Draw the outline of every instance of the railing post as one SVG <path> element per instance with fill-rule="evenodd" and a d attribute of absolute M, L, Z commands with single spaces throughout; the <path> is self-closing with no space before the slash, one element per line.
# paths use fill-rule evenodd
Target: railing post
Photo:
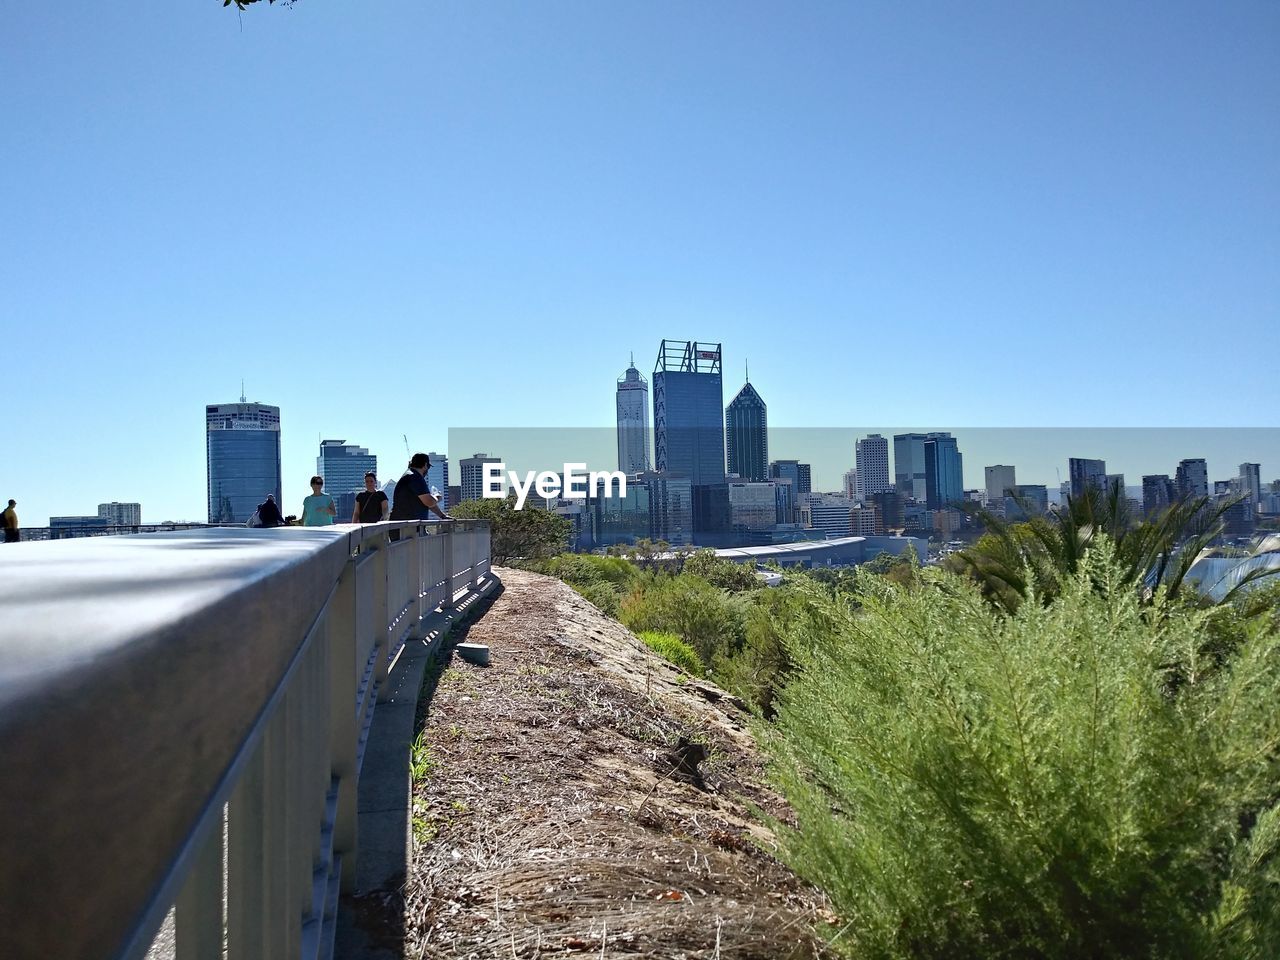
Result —
<path fill-rule="evenodd" d="M 363 717 L 362 705 L 359 701 L 359 686 L 365 663 L 358 640 L 358 630 L 364 619 L 357 610 L 357 563 L 380 565 L 385 570 L 385 550 L 375 549 L 373 555 L 368 554 L 347 563 L 331 603 L 329 619 L 329 710 L 328 743 L 332 775 L 338 779 L 338 792 L 334 828 L 334 853 L 342 857 L 343 889 L 350 889 L 355 877 L 357 838 L 357 752 Z M 382 596 L 381 619 L 373 618 L 373 624 L 382 624 L 378 640 L 386 640 L 385 575 L 378 593 Z"/>
<path fill-rule="evenodd" d="M 441 603 L 446 606 L 451 606 L 454 598 L 453 588 L 455 569 L 454 563 L 455 551 L 455 543 L 457 536 L 458 526 L 450 524 L 444 531 L 443 564 L 444 597 Z"/>
<path fill-rule="evenodd" d="M 223 824 L 220 816 L 200 847 L 191 871 L 184 884 L 175 904 L 175 960 L 221 960 L 223 939 Z"/>

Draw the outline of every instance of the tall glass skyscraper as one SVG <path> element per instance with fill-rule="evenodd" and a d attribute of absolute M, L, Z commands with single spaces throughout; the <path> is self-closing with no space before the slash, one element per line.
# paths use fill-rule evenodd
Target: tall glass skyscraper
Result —
<path fill-rule="evenodd" d="M 630 476 L 650 469 L 649 399 L 648 384 L 633 362 L 617 382 L 616 399 L 618 469 Z"/>
<path fill-rule="evenodd" d="M 725 473 L 724 412 L 721 387 L 721 344 L 662 340 L 653 377 L 653 391 L 656 467 L 659 472 L 688 478 L 691 482 L 693 502 L 693 525 L 695 537 L 710 545 L 716 536 L 729 532 L 729 506 Z"/>
<path fill-rule="evenodd" d="M 336 498 L 342 493 L 364 491 L 364 473 L 371 471 L 377 473 L 377 456 L 370 454 L 366 448 L 346 444 L 344 440 L 325 440 L 321 442 L 320 453 L 317 459 L 317 474 L 325 480 L 324 492 Z"/>
<path fill-rule="evenodd" d="M 1105 492 L 1108 486 L 1105 461 L 1100 459 L 1068 458 L 1070 491 L 1072 498 L 1081 498 L 1087 489 L 1092 488 Z"/>
<path fill-rule="evenodd" d="M 894 434 L 894 480 L 897 491 L 905 497 L 919 501 L 927 500 L 924 444 L 928 436 L 922 433 Z"/>
<path fill-rule="evenodd" d="M 925 463 L 926 501 L 929 510 L 944 509 L 964 502 L 962 455 L 958 449 L 957 441 L 948 433 L 928 433 L 924 443 Z"/>
<path fill-rule="evenodd" d="M 243 401 L 238 403 L 207 405 L 206 412 L 208 523 L 244 523 L 268 494 L 274 494 L 277 503 L 282 503 L 280 431 L 279 407 Z"/>
<path fill-rule="evenodd" d="M 725 429 L 728 470 L 729 474 L 736 474 L 745 480 L 758 482 L 768 479 L 767 405 L 748 380 L 728 406 L 725 413 Z"/>

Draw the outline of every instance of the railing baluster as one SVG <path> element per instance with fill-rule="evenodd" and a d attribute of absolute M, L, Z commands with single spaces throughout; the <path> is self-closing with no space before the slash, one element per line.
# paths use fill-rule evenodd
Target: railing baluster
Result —
<path fill-rule="evenodd" d="M 265 940 L 264 913 L 265 873 L 265 768 L 267 760 L 264 742 L 259 742 L 249 759 L 230 800 L 228 811 L 228 855 L 227 878 L 228 912 L 228 960 L 262 960 Z"/>
<path fill-rule="evenodd" d="M 223 830 L 220 816 L 202 844 L 176 902 L 175 921 L 175 948 L 176 960 L 221 960 L 222 955 L 224 902 L 223 897 Z"/>

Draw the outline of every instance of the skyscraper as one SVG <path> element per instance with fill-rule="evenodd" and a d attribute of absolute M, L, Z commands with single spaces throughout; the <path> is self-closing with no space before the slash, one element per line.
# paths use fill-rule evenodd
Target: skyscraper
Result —
<path fill-rule="evenodd" d="M 689 478 L 692 487 L 693 527 L 695 539 L 702 534 L 701 542 L 708 543 L 718 534 L 727 534 L 729 527 L 728 494 L 725 477 L 724 413 L 721 372 L 721 344 L 665 340 L 661 342 L 653 376 L 655 465 L 658 472 Z"/>
<path fill-rule="evenodd" d="M 886 492 L 890 489 L 889 458 L 889 449 L 888 440 L 879 434 L 872 434 L 855 442 L 856 486 L 857 497 L 865 502 L 873 495 Z"/>
<path fill-rule="evenodd" d="M 894 434 L 894 475 L 897 491 L 908 498 L 920 501 L 927 500 L 924 444 L 927 438 L 926 434 L 918 433 Z"/>
<path fill-rule="evenodd" d="M 628 475 L 648 471 L 650 466 L 649 442 L 649 393 L 648 384 L 633 362 L 617 382 L 616 399 L 618 469 Z"/>
<path fill-rule="evenodd" d="M 362 491 L 364 487 L 364 473 L 371 471 L 377 473 L 377 458 L 365 448 L 348 444 L 343 440 L 322 440 L 316 463 L 316 473 L 325 480 L 324 492 L 337 499 L 341 494 Z"/>
<path fill-rule="evenodd" d="M 1070 493 L 1073 498 L 1078 498 L 1084 495 L 1085 491 L 1090 488 L 1102 491 L 1106 490 L 1107 482 L 1105 461 L 1099 459 L 1069 458 L 1068 464 L 1069 470 Z"/>
<path fill-rule="evenodd" d="M 141 524 L 141 504 L 136 502 L 114 502 L 98 504 L 98 517 L 113 526 L 136 526 Z"/>
<path fill-rule="evenodd" d="M 460 497 L 462 501 L 483 499 L 484 482 L 483 477 L 484 463 L 501 463 L 501 458 L 492 456 L 482 453 L 476 453 L 471 457 L 460 460 Z"/>
<path fill-rule="evenodd" d="M 206 411 L 207 495 L 209 523 L 244 523 L 268 494 L 274 495 L 278 504 L 282 501 L 279 407 L 256 403 L 248 403 L 242 395 L 240 403 L 208 405 Z"/>
<path fill-rule="evenodd" d="M 1179 462 L 1176 472 L 1175 479 L 1179 498 L 1191 498 L 1209 496 L 1209 487 L 1207 471 L 1207 462 L 1203 459 L 1184 459 Z"/>
<path fill-rule="evenodd" d="M 1178 499 L 1177 487 L 1173 480 L 1167 475 L 1144 475 L 1142 479 L 1143 499 L 1143 512 L 1145 516 L 1150 517 L 1164 510 Z"/>
<path fill-rule="evenodd" d="M 811 492 L 811 465 L 793 460 L 778 460 L 771 463 L 769 469 L 769 478 L 790 480 L 794 496 L 797 503 L 804 494 Z"/>
<path fill-rule="evenodd" d="M 1011 465 L 993 465 L 985 467 L 985 489 L 988 505 L 994 509 L 1000 508 L 1005 498 L 1012 495 L 1010 491 L 1016 486 L 1016 468 Z"/>
<path fill-rule="evenodd" d="M 451 503 L 449 481 L 449 461 L 446 455 L 434 452 L 428 452 L 430 463 L 426 476 L 428 486 L 437 497 L 442 511 L 447 509 Z"/>
<path fill-rule="evenodd" d="M 1258 512 L 1261 498 L 1260 463 L 1240 463 L 1239 468 L 1239 473 L 1241 492 L 1247 496 L 1250 510 Z"/>
<path fill-rule="evenodd" d="M 927 433 L 924 444 L 926 497 L 928 509 L 937 510 L 948 508 L 964 502 L 963 479 L 963 460 L 956 441 L 948 432 Z"/>
<path fill-rule="evenodd" d="M 767 431 L 767 405 L 748 380 L 725 410 L 725 431 L 728 467 L 728 473 L 735 474 L 747 481 L 760 482 L 767 479 L 768 452 Z"/>

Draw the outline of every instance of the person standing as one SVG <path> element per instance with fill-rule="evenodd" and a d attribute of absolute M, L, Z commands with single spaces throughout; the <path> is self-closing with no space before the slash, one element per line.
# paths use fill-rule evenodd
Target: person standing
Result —
<path fill-rule="evenodd" d="M 390 512 L 390 503 L 385 492 L 377 488 L 376 473 L 368 472 L 364 475 L 365 490 L 357 494 L 355 507 L 351 523 L 374 523 L 387 520 Z"/>
<path fill-rule="evenodd" d="M 264 502 L 258 506 L 257 511 L 261 526 L 265 528 L 284 525 L 285 521 L 274 498 L 274 494 L 269 494 Z"/>
<path fill-rule="evenodd" d="M 313 476 L 310 482 L 312 494 L 304 498 L 303 509 L 302 526 L 319 526 L 332 524 L 333 518 L 336 514 L 336 507 L 332 497 L 322 492 L 324 480 L 319 476 Z"/>
<path fill-rule="evenodd" d="M 426 480 L 426 474 L 430 466 L 429 457 L 424 453 L 415 453 L 409 462 L 408 471 L 397 483 L 394 491 L 390 519 L 395 520 L 412 520 L 429 519 L 433 512 L 441 520 L 453 519 L 439 509 L 438 501 L 431 493 Z"/>
<path fill-rule="evenodd" d="M 3 512 L 4 543 L 18 543 L 20 539 L 18 518 L 16 512 L 16 503 L 15 499 L 9 499 L 7 508 Z"/>

